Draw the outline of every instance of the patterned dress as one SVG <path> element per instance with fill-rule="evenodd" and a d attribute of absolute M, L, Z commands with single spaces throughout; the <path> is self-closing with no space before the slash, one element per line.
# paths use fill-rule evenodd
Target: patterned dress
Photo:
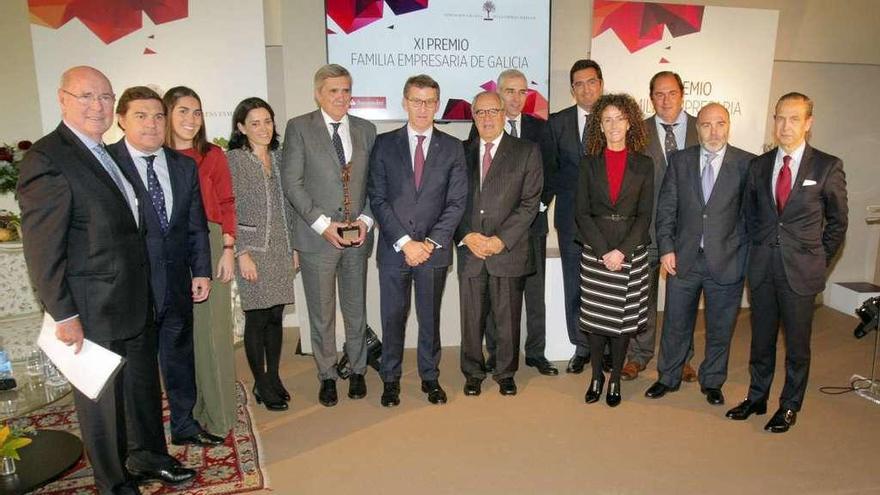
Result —
<path fill-rule="evenodd" d="M 630 261 L 625 261 L 621 270 L 614 272 L 607 269 L 601 258 L 596 256 L 588 245 L 582 251 L 580 271 L 581 283 L 580 282 L 581 300 L 579 321 L 582 329 L 587 332 L 610 336 L 639 333 L 646 328 L 648 307 L 649 271 L 646 246 L 638 246 Z"/>

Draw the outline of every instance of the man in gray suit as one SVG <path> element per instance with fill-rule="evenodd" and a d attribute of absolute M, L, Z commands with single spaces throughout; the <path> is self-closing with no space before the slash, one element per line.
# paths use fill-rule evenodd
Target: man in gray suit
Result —
<path fill-rule="evenodd" d="M 701 144 L 672 154 L 660 191 L 656 217 L 656 236 L 662 265 L 667 272 L 666 301 L 658 362 L 659 379 L 644 394 L 650 398 L 658 398 L 679 388 L 683 368 L 693 341 L 694 327 L 701 293 L 705 296 L 706 348 L 699 375 L 701 389 L 710 404 L 719 405 L 725 403 L 721 388 L 726 379 L 731 337 L 742 295 L 748 247 L 742 201 L 750 161 L 755 155 L 728 145 L 730 119 L 728 111 L 719 103 L 710 103 L 699 110 L 697 127 Z"/>
<path fill-rule="evenodd" d="M 649 84 L 649 93 L 656 114 L 645 120 L 648 142 L 647 152 L 653 160 L 655 168 L 655 205 L 657 204 L 661 186 L 667 167 L 669 157 L 676 151 L 699 144 L 696 127 L 696 119 L 683 110 L 684 86 L 679 74 L 669 71 L 660 71 L 652 77 Z M 648 323 L 647 330 L 631 339 L 627 357 L 627 363 L 622 370 L 622 380 L 634 380 L 654 356 L 656 339 L 657 301 L 660 267 L 656 239 L 648 249 L 651 283 L 649 294 Z M 693 353 L 692 347 L 682 372 L 682 378 L 688 382 L 696 381 L 696 373 L 689 363 Z M 650 231 L 653 236 L 655 231 L 653 221 Z M 656 208 L 654 214 L 656 219 Z"/>
<path fill-rule="evenodd" d="M 486 375 L 482 345 L 487 314 L 491 313 L 496 325 L 496 367 L 493 377 L 498 383 L 501 395 L 515 395 L 517 391 L 514 376 L 519 364 L 520 325 L 525 276 L 534 271 L 534 259 L 529 250 L 529 229 L 538 212 L 543 182 L 543 172 L 540 149 L 536 143 L 512 137 L 504 132 L 504 102 L 496 92 L 482 92 L 473 100 L 472 111 L 480 138 L 468 143 L 465 155 L 469 178 L 467 205 L 456 233 L 461 314 L 461 368 L 466 380 L 464 391 L 469 396 L 479 395 L 482 381 Z"/>
<path fill-rule="evenodd" d="M 294 220 L 294 247 L 299 253 L 315 359 L 321 384 L 319 402 L 329 408 L 337 403 L 336 378 L 337 355 L 335 333 L 336 287 L 338 282 L 346 339 L 345 348 L 352 365 L 348 396 L 353 400 L 366 397 L 365 373 L 366 369 L 366 306 L 365 301 L 367 260 L 372 250 L 372 235 L 373 217 L 366 199 L 367 167 L 376 132 L 373 123 L 347 114 L 351 101 L 352 77 L 344 67 L 330 63 L 320 68 L 314 76 L 315 99 L 320 109 L 291 119 L 287 124 L 281 170 L 282 183 L 287 198 L 297 213 Z M 339 229 L 350 225 L 358 227 L 358 238 L 352 241 L 344 240 Z M 349 203 L 346 208 L 345 190 L 349 191 Z M 343 180 L 344 175 L 351 176 L 346 186 Z M 347 209 L 351 217 L 346 219 L 344 213 Z M 346 166 L 350 172 L 343 175 Z"/>

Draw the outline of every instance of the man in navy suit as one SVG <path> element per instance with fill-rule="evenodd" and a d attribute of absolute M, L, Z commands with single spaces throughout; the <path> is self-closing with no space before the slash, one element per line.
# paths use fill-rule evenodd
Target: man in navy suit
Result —
<path fill-rule="evenodd" d="M 150 283 L 155 306 L 156 327 L 158 331 L 160 368 L 169 400 L 172 441 L 175 445 L 193 444 L 214 445 L 222 443 L 223 439 L 205 432 L 193 417 L 192 411 L 196 398 L 193 345 L 193 303 L 206 300 L 210 291 L 211 261 L 207 225 L 201 198 L 197 169 L 193 160 L 164 147 L 166 120 L 164 104 L 156 92 L 146 87 L 133 87 L 126 90 L 120 98 L 116 109 L 118 124 L 125 133 L 125 138 L 110 146 L 111 153 L 128 179 L 132 183 L 145 210 L 147 250 L 151 267 Z"/>
<path fill-rule="evenodd" d="M 408 78 L 404 87 L 402 104 L 408 115 L 407 126 L 377 136 L 370 158 L 368 190 L 372 211 L 379 225 L 377 260 L 379 271 L 383 347 L 381 377 L 385 385 L 380 404 L 386 407 L 399 406 L 400 382 L 406 322 L 410 309 L 411 291 L 414 284 L 418 325 L 418 367 L 422 390 L 432 404 L 443 404 L 448 399 L 438 380 L 441 351 L 439 326 L 441 302 L 448 269 L 452 261 L 453 234 L 463 215 L 467 196 L 467 178 L 463 148 L 459 140 L 433 127 L 434 115 L 439 107 L 440 89 L 438 83 L 429 76 L 423 74 Z"/>

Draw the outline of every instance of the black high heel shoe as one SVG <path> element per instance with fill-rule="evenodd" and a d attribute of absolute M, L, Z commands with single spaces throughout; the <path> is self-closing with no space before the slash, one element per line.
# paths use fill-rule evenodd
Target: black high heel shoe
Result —
<path fill-rule="evenodd" d="M 263 403 L 268 410 L 273 411 L 283 411 L 288 409 L 288 404 L 276 394 L 274 390 L 270 389 L 268 393 L 265 389 L 261 391 L 257 384 L 255 384 L 252 391 L 257 404 Z"/>
<path fill-rule="evenodd" d="M 611 407 L 615 407 L 619 405 L 621 401 L 620 386 L 620 381 L 612 381 L 609 385 L 608 391 L 606 397 L 606 401 L 607 405 Z"/>
<path fill-rule="evenodd" d="M 272 387 L 279 397 L 286 402 L 288 402 L 291 400 L 291 396 L 282 383 L 279 377 L 277 375 L 271 378 L 272 383 Z"/>
<path fill-rule="evenodd" d="M 599 378 L 594 378 L 591 382 L 589 387 L 585 395 L 585 403 L 589 404 L 597 402 L 600 398 L 604 387 L 604 383 L 605 379 L 604 375 L 599 375 Z"/>

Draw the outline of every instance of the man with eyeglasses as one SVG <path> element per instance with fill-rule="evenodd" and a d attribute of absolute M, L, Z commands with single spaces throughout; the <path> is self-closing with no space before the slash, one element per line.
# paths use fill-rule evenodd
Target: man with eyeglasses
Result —
<path fill-rule="evenodd" d="M 467 144 L 466 156 L 469 179 L 467 207 L 455 235 L 458 246 L 458 267 L 461 320 L 461 368 L 466 380 L 464 394 L 470 396 L 479 395 L 486 372 L 482 346 L 487 315 L 491 314 L 496 326 L 496 366 L 493 375 L 502 395 L 515 395 L 517 391 L 514 376 L 519 366 L 520 321 L 525 277 L 534 271 L 534 261 L 529 252 L 529 228 L 538 212 L 543 181 L 543 171 L 538 144 L 504 134 L 505 104 L 496 92 L 481 92 L 473 99 L 472 110 L 479 137 Z"/>
<path fill-rule="evenodd" d="M 647 154 L 653 158 L 655 174 L 655 204 L 658 204 L 661 185 L 666 172 L 669 159 L 674 152 L 700 144 L 696 125 L 698 120 L 683 110 L 684 86 L 679 74 L 668 71 L 660 71 L 652 77 L 649 84 L 649 91 L 655 114 L 644 121 L 648 138 Z M 657 319 L 657 303 L 660 269 L 660 261 L 655 233 L 654 220 L 649 231 L 653 240 L 648 250 L 650 281 L 647 330 L 633 337 L 630 341 L 626 364 L 622 370 L 622 380 L 633 380 L 643 371 L 655 354 Z M 682 381 L 693 382 L 697 380 L 697 374 L 690 362 L 693 357 L 693 344 L 691 341 L 686 362 L 682 369 Z M 654 219 L 658 212 L 655 208 Z"/>
<path fill-rule="evenodd" d="M 545 291 L 546 241 L 548 230 L 547 210 L 554 197 L 551 185 L 556 162 L 548 128 L 545 120 L 522 112 L 528 95 L 528 81 L 524 73 L 516 69 L 508 69 L 500 73 L 497 80 L 496 90 L 504 102 L 505 112 L 504 131 L 511 136 L 525 139 L 540 145 L 544 174 L 544 183 L 539 211 L 530 228 L 529 246 L 535 261 L 535 271 L 526 277 L 524 291 L 527 335 L 525 345 L 526 365 L 537 369 L 541 374 L 551 376 L 558 375 L 558 370 L 545 356 L 546 334 Z M 495 325 L 490 315 L 486 325 L 487 371 L 492 372 L 496 366 L 495 349 Z M 476 125 L 471 126 L 468 142 L 480 138 Z"/>
<path fill-rule="evenodd" d="M 579 374 L 590 360 L 590 347 L 586 334 L 579 329 L 580 287 L 580 263 L 582 247 L 575 239 L 576 231 L 574 208 L 581 160 L 586 153 L 588 121 L 592 108 L 603 92 L 603 80 L 601 68 L 597 62 L 589 59 L 582 59 L 575 62 L 570 70 L 570 88 L 576 104 L 550 116 L 549 125 L 552 145 L 557 162 L 556 172 L 552 188 L 556 195 L 554 215 L 562 266 L 566 324 L 570 341 L 575 347 L 575 353 L 569 361 L 565 372 Z M 597 350 L 597 358 L 601 358 L 602 350 Z"/>
<path fill-rule="evenodd" d="M 422 74 L 408 78 L 404 87 L 402 104 L 408 116 L 408 123 L 399 129 L 378 135 L 371 154 L 368 188 L 371 206 L 379 227 L 377 258 L 379 273 L 382 332 L 382 364 L 380 374 L 385 386 L 380 403 L 387 408 L 399 405 L 400 384 L 406 324 L 414 285 L 418 326 L 417 363 L 422 390 L 431 404 L 445 404 L 448 397 L 439 382 L 439 365 L 441 354 L 440 329 L 440 309 L 448 268 L 452 263 L 452 237 L 464 211 L 467 194 L 467 177 L 463 150 L 459 140 L 435 128 L 434 116 L 439 107 L 440 86 L 431 76 Z"/>
<path fill-rule="evenodd" d="M 22 214 L 24 253 L 32 283 L 47 314 L 56 321 L 55 337 L 79 352 L 86 338 L 124 357 L 123 365 L 95 402 L 74 388 L 74 400 L 85 446 L 99 493 L 138 494 L 137 481 L 125 466 L 168 483 L 182 483 L 194 477 L 196 472 L 182 467 L 168 452 L 163 431 L 157 358 L 157 336 L 152 321 L 148 258 L 144 239 L 145 221 L 134 190 L 103 146 L 102 136 L 112 124 L 114 95 L 108 78 L 92 67 L 78 66 L 63 73 L 58 95 L 63 121 L 55 130 L 36 142 L 23 160 L 17 191 Z"/>

